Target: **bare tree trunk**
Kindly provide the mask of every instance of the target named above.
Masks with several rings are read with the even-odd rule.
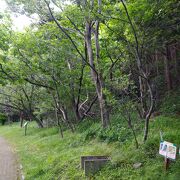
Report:
[[[92,33],[91,29],[92,27],[91,20],[89,23],[87,19],[86,26],[86,39],[87,49],[89,60],[89,64],[94,68],[92,69],[91,67],[91,72],[92,78],[96,88],[96,91],[98,98],[100,108],[101,116],[102,125],[104,128],[108,127],[110,123],[109,118],[109,114],[107,105],[105,97],[105,93],[104,95],[103,90],[104,84],[101,76],[100,73],[94,71],[95,67],[94,62],[94,57],[92,47],[92,42],[91,37]],[[99,52],[97,44],[96,44],[96,56],[98,56],[97,54],[97,50]],[[97,39],[96,38],[96,43],[97,43]]]
[[[20,126],[22,129],[23,125],[23,121],[24,121],[23,117],[23,113],[21,111],[19,116],[20,118]]]
[[[59,128],[59,132],[60,132],[62,139],[63,137],[63,130],[62,129],[60,120],[58,115],[57,108],[55,105],[55,112],[57,123]]]
[[[139,85],[140,95],[141,109],[141,117],[144,118],[145,118],[146,114],[146,108],[147,110],[145,99],[145,92],[143,79],[140,75],[139,77]]]
[[[129,109],[128,110],[125,104],[125,115],[126,113],[125,119],[127,119],[128,125],[129,127],[132,131],[134,137],[135,143],[137,150],[139,147],[139,145],[135,131],[133,126],[132,123],[131,113]]]
[[[57,81],[55,77],[53,75],[52,78],[55,88],[57,97],[57,101],[56,98],[52,93],[52,96],[54,100],[55,105],[59,111],[61,113],[64,120],[64,121],[71,130],[73,133],[74,131],[74,129],[72,124],[69,120],[66,108],[60,103],[60,98],[61,100],[57,84]]]
[[[61,112],[64,120],[67,125],[72,132],[74,132],[74,127],[72,123],[70,121],[68,117],[68,114],[66,109],[63,105],[62,107],[59,107],[59,109]]]
[[[71,90],[71,94],[72,98],[71,96],[72,107],[76,118],[76,122],[78,122],[82,119],[81,118],[79,111],[79,106],[80,96],[82,83],[83,77],[83,71],[84,67],[81,72],[80,82],[79,93],[78,91],[78,96],[76,99],[75,94],[74,83],[72,79],[70,79],[70,83],[69,85]],[[73,67],[70,61],[68,59],[67,62],[70,73],[72,71]]]
[[[22,129],[23,125],[23,121],[24,121],[22,117],[20,117],[20,126]]]
[[[36,122],[37,123],[39,128],[43,128],[44,126],[41,120],[39,119],[34,115],[33,114],[33,118]]]
[[[11,122],[11,118],[9,114],[7,116],[7,121],[9,125]]]
[[[76,122],[82,121],[81,120],[81,116],[79,110],[79,103],[75,101],[77,100],[75,98],[73,95],[72,100],[72,105],[74,113],[76,118]]]
[[[153,112],[154,104],[153,94],[151,86],[148,80],[147,79],[147,84],[149,92],[150,98],[149,96],[150,100],[149,99],[150,102],[149,109],[146,115],[145,123],[144,134],[144,143],[146,141],[148,137],[149,127],[149,122],[152,112]]]
[[[135,28],[131,19],[128,12],[126,5],[123,0],[121,0],[122,3],[126,13],[128,19],[132,29],[134,36],[136,48],[135,49],[135,56],[137,63],[138,70],[139,72],[139,76],[141,76],[145,82],[145,84],[147,87],[147,88],[146,92],[141,92],[143,96],[147,93],[149,94],[149,108],[147,108],[146,113],[145,123],[144,132],[144,138],[143,136],[144,142],[146,141],[148,137],[149,127],[149,120],[153,110],[154,104],[154,99],[151,84],[150,86],[149,78],[143,68],[143,65],[140,53],[139,52],[139,44],[138,39]],[[141,91],[141,89],[139,90]]]
[[[95,58],[94,57],[92,43],[92,29],[93,24],[89,17],[86,17],[86,33],[85,38],[87,47],[87,51],[89,59],[89,64],[94,68],[91,68],[91,73],[93,81],[95,85],[99,103],[101,115],[101,120],[103,128],[105,128],[109,126],[110,125],[109,114],[108,108],[106,100],[106,97],[103,91],[104,89],[104,82],[100,68],[98,67],[100,58],[100,54],[99,37],[99,22],[97,19],[95,22],[95,29],[94,33],[95,37],[95,45],[96,57],[96,61],[97,67],[95,67],[94,62]],[[100,0],[98,0],[98,14],[102,13],[101,12],[102,1]],[[92,6],[93,9],[93,4]],[[90,3],[92,4],[94,3]]]

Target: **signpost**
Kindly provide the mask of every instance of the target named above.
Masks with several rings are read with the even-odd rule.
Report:
[[[174,160],[176,159],[176,155],[177,149],[176,145],[175,145],[172,143],[165,141],[161,141],[159,150],[159,154],[165,157],[165,169],[167,170],[169,166],[170,162],[170,158],[172,160]]]

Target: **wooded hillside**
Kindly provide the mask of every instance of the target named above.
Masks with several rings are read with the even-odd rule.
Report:
[[[14,31],[11,26],[11,22],[8,13],[1,14],[1,20],[0,29],[1,33],[0,40],[0,80],[1,84],[0,89],[0,101],[2,117],[6,116],[9,122],[14,121],[21,120],[21,127],[24,120],[35,120],[40,128],[58,125],[62,138],[64,128],[67,128],[74,132],[78,124],[89,119],[93,122],[100,121],[103,128],[109,128],[114,115],[119,114],[126,118],[128,126],[132,131],[136,139],[136,130],[133,123],[133,114],[136,114],[140,122],[144,122],[144,142],[148,137],[150,117],[161,114],[160,108],[164,98],[170,97],[173,92],[178,92],[180,81],[179,71],[180,69],[179,51],[180,47],[179,38],[179,1],[174,0],[152,1],[139,0],[119,1],[94,0],[73,1],[63,2],[56,0],[51,1],[47,0],[24,1],[18,0],[6,0],[12,12],[24,14],[27,16],[38,15],[38,22],[34,23],[23,32]],[[178,114],[179,104],[174,104],[173,114]],[[137,139],[136,146],[138,147]]]

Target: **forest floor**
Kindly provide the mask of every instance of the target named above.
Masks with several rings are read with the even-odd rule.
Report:
[[[16,157],[14,153],[12,148],[11,147],[6,141],[4,138],[0,137],[0,180],[17,180],[18,178],[18,167]]]
[[[64,138],[62,139],[59,134],[58,128],[55,127],[51,128],[38,129],[34,121],[28,124],[27,136],[24,136],[24,128],[20,128],[19,122],[12,125],[0,126],[0,135],[8,140],[14,148],[23,167],[23,172],[26,180],[56,180],[60,179],[65,180],[83,180],[87,179],[80,167],[80,157],[86,155],[101,155],[110,156],[112,161],[92,178],[94,180],[101,180],[105,179],[110,180],[141,180],[179,180],[180,176],[179,166],[180,168],[180,158],[178,153],[176,161],[171,161],[169,169],[166,173],[164,166],[164,158],[159,155],[160,133],[159,135],[160,130],[162,131],[164,140],[176,144],[179,149],[180,145],[180,121],[179,117],[168,117],[160,116],[150,121],[150,128],[149,137],[145,145],[142,141],[143,131],[138,125],[139,131],[137,128],[137,136],[139,143],[139,148],[136,149],[131,131],[126,128],[118,115],[118,120],[119,124],[115,123],[120,138],[118,140],[114,141],[113,137],[115,137],[115,132],[110,130],[108,134],[102,134],[98,128],[101,124],[97,123],[87,124],[87,121],[78,126],[75,133],[73,133],[68,130],[64,130]],[[141,167],[136,169],[132,166],[137,163],[142,163]],[[1,152],[3,145],[0,144]],[[3,159],[7,155],[2,155]],[[3,139],[1,143],[5,143]]]

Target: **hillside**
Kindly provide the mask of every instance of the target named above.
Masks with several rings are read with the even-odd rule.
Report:
[[[23,172],[27,180],[52,180],[56,179],[71,180],[87,179],[112,180],[126,179],[131,180],[180,179],[179,169],[180,165],[179,154],[174,158],[180,146],[180,29],[180,4],[178,0],[160,0],[156,1],[150,0],[68,0],[0,0],[0,145],[1,149],[0,158],[0,178],[13,177],[19,177],[19,172],[15,166],[16,156],[10,147],[12,146],[19,158],[19,162],[23,167]],[[96,171],[92,177],[86,177],[89,171]]]
[[[117,141],[112,143],[114,134],[108,133],[106,139],[97,129],[101,127],[96,123],[90,124],[85,123],[80,125],[76,132],[72,133],[67,130],[64,134],[64,139],[60,138],[57,128],[52,128],[38,129],[35,124],[36,123],[31,122],[28,128],[27,136],[24,136],[24,129],[20,128],[18,123],[8,126],[0,127],[0,135],[6,137],[14,147],[19,157],[19,159],[23,166],[23,172],[27,180],[38,179],[36,180],[47,179],[85,179],[84,173],[80,168],[80,156],[85,155],[108,155],[112,158],[112,162],[95,175],[93,179],[121,179],[126,180],[133,179],[144,179],[142,180],[151,179],[160,179],[164,180],[167,179],[178,180],[180,176],[179,168],[180,166],[180,159],[178,154],[177,156],[177,160],[171,162],[169,170],[165,173],[164,164],[164,158],[158,154],[160,139],[160,130],[162,131],[164,140],[180,145],[180,122],[178,118],[159,116],[152,120],[150,126],[151,128],[149,138],[145,145],[142,142],[142,135],[138,134],[138,139],[141,144],[139,149],[136,149],[131,134],[127,133],[127,130],[120,125],[121,121],[119,121],[118,127],[116,132],[121,138]],[[142,167],[136,169],[132,168],[134,163],[142,163]],[[126,137],[124,142],[123,136]]]

